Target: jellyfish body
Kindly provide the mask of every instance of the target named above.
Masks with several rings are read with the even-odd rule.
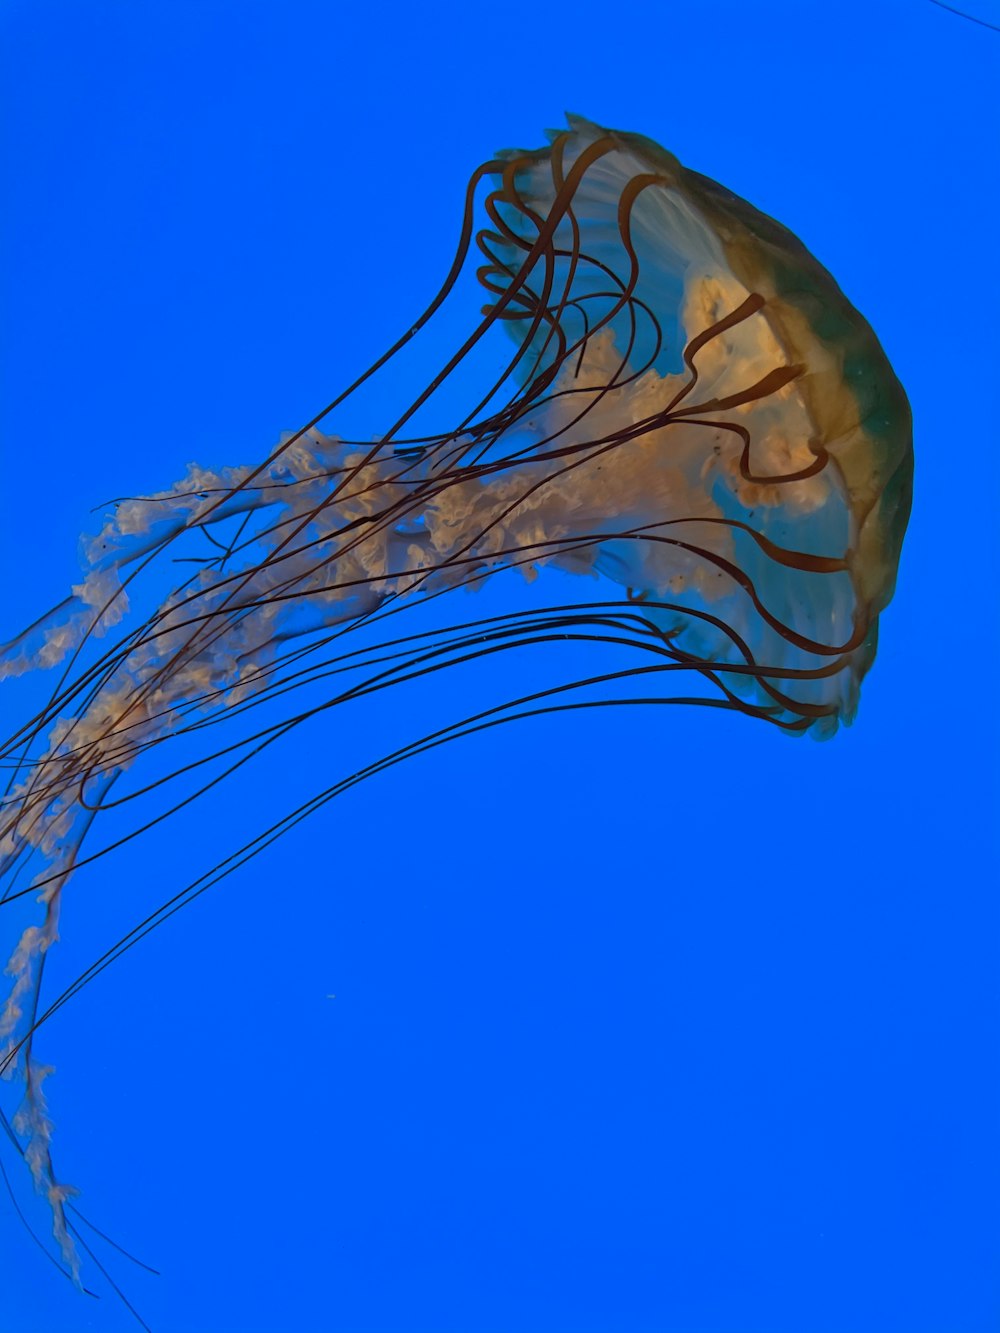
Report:
[[[891,596],[909,505],[912,464],[909,406],[873,331],[793,234],[711,180],[687,170],[651,141],[575,119],[542,150],[504,152],[473,175],[452,275],[425,315],[367,374],[377,373],[446,298],[470,249],[476,192],[485,184],[489,224],[476,235],[489,302],[479,323],[416,402],[373,443],[347,441],[318,429],[333,404],[258,465],[213,472],[194,466],[178,485],[151,497],[120,501],[84,549],[85,576],[69,598],[4,649],[0,674],[64,665],[51,699],[3,748],[12,775],[0,813],[4,904],[34,893],[43,913],[16,941],[7,970],[12,982],[0,1019],[3,1066],[23,1080],[23,1100],[7,1132],[50,1200],[62,1258],[76,1272],[73,1226],[53,1163],[36,1043],[39,1026],[114,956],[309,810],[294,812],[180,893],[46,1007],[40,1000],[44,966],[70,879],[104,853],[88,849],[103,811],[166,789],[178,774],[204,771],[204,789],[319,711],[486,652],[506,652],[552,635],[611,638],[634,649],[643,693],[731,709],[791,731],[826,737],[854,715],[861,680],[874,656],[879,613]],[[591,577],[581,602],[456,624],[408,636],[395,629],[400,611],[515,567],[531,578],[549,566]],[[498,324],[514,338],[491,392],[448,432],[409,439],[406,423]],[[573,692],[598,676],[464,716],[445,731],[418,738],[319,795],[316,803],[418,750],[510,717],[574,705]],[[144,573],[198,541],[197,570],[146,617],[128,611]],[[223,741],[216,730],[323,679],[331,683],[323,702]],[[205,737],[201,758],[172,770],[161,748],[155,777],[124,793],[146,752],[180,736]],[[697,680],[701,695],[676,694],[676,677]]]

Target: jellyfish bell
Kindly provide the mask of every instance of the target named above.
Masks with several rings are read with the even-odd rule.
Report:
[[[602,574],[683,606],[668,614],[678,646],[707,661],[734,663],[745,657],[735,636],[683,609],[712,610],[761,661],[796,673],[782,683],[756,670],[745,675],[765,696],[777,689],[786,721],[806,720],[814,735],[827,736],[853,717],[861,679],[874,656],[878,613],[890,599],[909,506],[912,475],[911,427],[907,401],[874,334],[828,274],[788,230],[641,136],[607,133],[573,118],[570,130],[544,152],[506,155],[503,239],[496,249],[501,271],[512,272],[545,218],[555,251],[553,288],[571,293],[560,313],[561,333],[581,339],[586,315],[601,329],[586,339],[582,370],[557,351],[547,329],[511,319],[513,334],[540,359],[559,360],[558,379],[595,390],[582,431],[594,438],[611,417],[632,422],[634,432],[615,449],[613,477],[603,468],[603,485],[617,488],[608,510],[638,517],[646,529],[639,541],[607,541],[593,553]],[[551,409],[557,420],[575,409],[564,396]]]
[[[40,915],[13,939],[0,1032],[4,1072],[21,1080],[20,1105],[6,1135],[48,1197],[63,1264],[77,1273],[76,1224],[53,1163],[39,1047],[41,1024],[125,949],[338,792],[425,749],[519,716],[602,703],[593,693],[613,677],[639,684],[638,701],[700,704],[735,711],[790,733],[828,737],[854,716],[861,681],[874,657],[879,613],[890,600],[909,506],[912,464],[909,406],[874,333],[823,268],[787,229],[646,139],[574,119],[542,149],[505,151],[475,172],[467,192],[461,240],[452,272],[423,317],[348,390],[258,464],[214,470],[194,465],[179,483],[154,495],[115,502],[98,534],[83,543],[84,577],[69,597],[3,649],[0,676],[59,667],[51,698],[3,747],[9,778],[0,824],[4,906],[37,897]],[[523,649],[553,636],[613,642],[633,655],[629,669],[571,679],[478,711],[471,698],[453,721],[350,773],[236,850],[143,920],[60,994],[42,997],[42,975],[74,877],[317,715],[430,672],[451,671],[479,655]],[[489,222],[475,234],[487,303],[474,327],[423,392],[372,441],[345,440],[320,425],[416,336],[450,293],[471,252],[477,198]],[[577,602],[523,605],[473,620],[457,616],[450,594],[514,569],[544,587],[548,568],[583,577]],[[498,325],[513,339],[483,394],[442,434],[410,435],[414,419],[449,377],[459,377]],[[143,585],[168,569],[191,569],[144,614]],[[135,809],[131,831],[95,845],[110,810]],[[407,635],[405,617],[416,605],[433,606],[433,623]]]

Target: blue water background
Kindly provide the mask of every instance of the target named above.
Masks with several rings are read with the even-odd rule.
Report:
[[[2,17],[5,184],[3,463],[0,518],[4,631],[30,620],[76,580],[75,544],[94,504],[174,483],[188,461],[250,463],[314,413],[416,318],[451,264],[467,174],[497,147],[537,144],[566,108],[654,138],[795,230],[876,328],[914,405],[917,465],[914,518],[856,725],[828,744],[790,741],[744,719],[703,711],[617,709],[513,725],[419,759],[348,794],[147,940],[76,999],[44,1033],[59,1165],[96,1224],[163,1272],[153,1280],[105,1247],[98,1252],[156,1333],[985,1333],[1000,1326],[1000,1000],[997,826],[997,112],[1000,36],[926,3],[655,3],[520,7],[175,1],[169,5],[8,0]],[[473,706],[577,667],[555,646],[518,665],[500,661],[320,724],[191,817],[110,858],[69,894],[50,984],[65,984],[135,920],[272,818],[361,761]],[[0,1328],[7,1333],[71,1333],[136,1327],[89,1265],[99,1302],[81,1296],[49,1266],[0,1200]],[[399,369],[394,392],[422,384],[466,334],[482,299],[471,287]],[[372,396],[331,426],[373,433],[387,425]],[[459,598],[463,618],[492,603]]]

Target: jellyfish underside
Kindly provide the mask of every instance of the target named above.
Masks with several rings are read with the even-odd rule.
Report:
[[[67,1272],[79,1274],[69,1193],[55,1173],[36,1037],[40,1025],[127,947],[324,801],[394,762],[482,727],[552,709],[594,706],[598,674],[477,711],[348,775],[218,864],[135,928],[49,1004],[40,1002],[44,966],[70,879],[105,853],[87,838],[103,813],[203,766],[206,788],[317,712],[486,653],[520,648],[553,635],[613,640],[636,651],[630,675],[643,702],[697,703],[736,711],[790,732],[826,737],[854,716],[861,679],[874,657],[878,615],[891,596],[908,507],[912,467],[908,403],[871,329],[792,233],[647,140],[573,119],[543,150],[505,152],[476,172],[468,188],[461,243],[451,275],[425,315],[364,377],[259,465],[213,471],[194,466],[172,489],[117,503],[97,535],[83,542],[85,576],[68,599],[4,649],[0,675],[63,665],[50,701],[4,745],[10,779],[0,814],[0,861],[5,905],[34,894],[43,912],[18,938],[7,968],[11,985],[0,1019],[3,1071],[22,1080],[20,1108],[3,1128],[52,1206],[54,1234]],[[488,225],[476,235],[489,302],[479,323],[425,392],[372,444],[346,440],[319,430],[324,417],[416,335],[449,293],[470,249],[476,193],[485,182]],[[438,627],[408,637],[395,616],[513,568],[530,580],[550,567],[589,577],[581,601],[452,624],[443,602]],[[514,337],[491,392],[446,434],[410,439],[406,424],[497,323]],[[215,548],[148,618],[131,625],[128,593],[193,535]],[[152,746],[200,733],[204,756],[174,768],[161,749],[157,774],[127,794],[118,784]],[[233,736],[215,724],[236,724],[264,702],[285,701],[284,717]],[[329,677],[324,703],[295,713],[296,690]]]

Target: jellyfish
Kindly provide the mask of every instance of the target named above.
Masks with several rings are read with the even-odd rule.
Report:
[[[2,1120],[7,1140],[49,1202],[60,1264],[79,1281],[78,1229],[70,1189],[55,1170],[42,1026],[122,952],[340,792],[418,753],[517,718],[623,702],[724,708],[788,734],[827,739],[855,716],[861,682],[875,655],[879,614],[891,599],[912,490],[911,422],[907,400],[872,329],[804,245],[783,226],[646,138],[573,118],[540,149],[504,151],[475,171],[466,191],[459,246],[448,277],[426,310],[367,372],[260,462],[212,470],[195,464],[167,490],[110,504],[99,532],[82,540],[83,575],[68,597],[1,650],[0,675],[53,671],[47,702],[5,741],[0,841],[3,910],[34,900],[38,915],[11,939],[0,1027],[2,1072],[19,1083],[17,1112]],[[566,679],[486,708],[465,699],[448,725],[413,737],[276,820],[144,919],[58,995],[42,987],[64,897],[87,869],[326,711],[378,695],[427,672],[455,672],[480,655],[510,653],[553,638],[615,643],[629,654],[625,670]],[[335,435],[337,409],[424,331],[470,261],[475,243],[486,305],[423,392],[365,441]],[[500,614],[460,614],[454,595],[513,574],[516,587],[544,586],[551,569],[573,576],[578,600],[566,603],[562,578],[549,602],[511,600]],[[414,419],[485,349],[493,369],[459,421],[436,433],[414,431]],[[109,843],[98,842],[105,818],[116,809],[140,812]],[[432,608],[409,633],[414,607]]]

